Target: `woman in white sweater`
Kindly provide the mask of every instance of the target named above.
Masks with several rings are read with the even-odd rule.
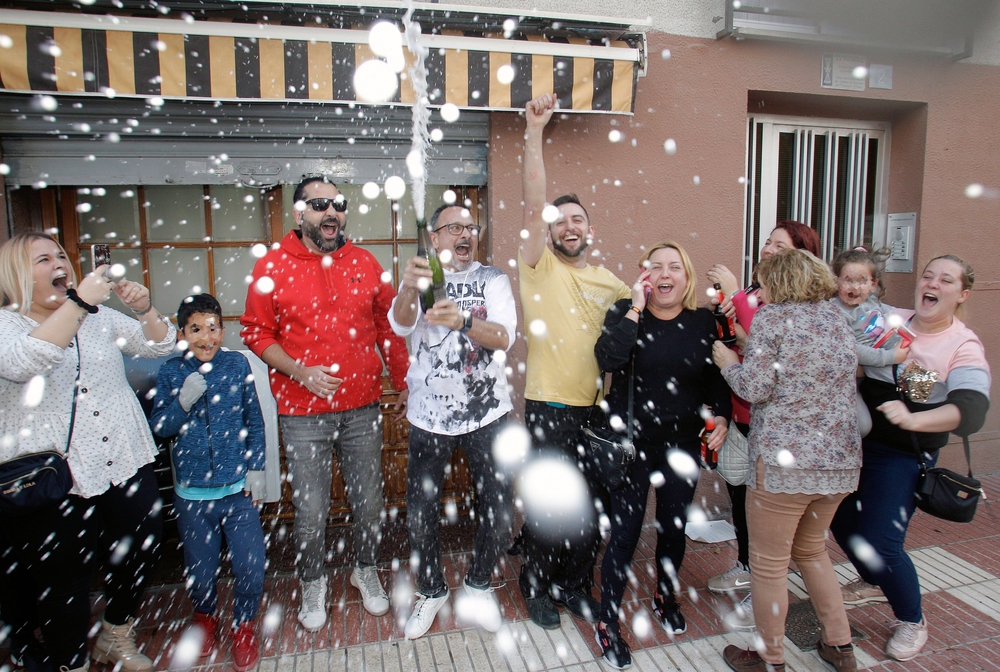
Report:
[[[146,576],[157,556],[161,530],[160,503],[152,465],[156,450],[145,416],[126,379],[123,357],[160,357],[172,352],[177,330],[152,306],[147,288],[135,282],[109,279],[104,265],[77,284],[74,269],[61,245],[49,236],[35,232],[18,235],[0,247],[0,461],[46,450],[65,452],[73,479],[72,489],[62,501],[16,517],[2,516],[0,523],[19,561],[28,568],[42,592],[37,603],[46,647],[54,668],[82,672],[89,667],[86,645],[90,622],[89,590],[97,563],[107,558],[109,571],[105,581],[106,612],[93,655],[96,661],[118,664],[127,672],[151,671],[153,663],[136,649],[133,627]],[[113,290],[136,317],[132,318],[103,305]]]

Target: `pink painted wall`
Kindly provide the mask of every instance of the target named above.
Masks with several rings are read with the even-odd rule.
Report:
[[[760,113],[874,119],[892,122],[888,212],[918,212],[917,271],[933,256],[947,252],[963,255],[977,270],[977,281],[966,320],[983,339],[993,370],[1000,371],[1000,130],[1000,68],[959,64],[936,58],[863,50],[869,62],[893,65],[894,89],[857,93],[822,89],[819,84],[822,48],[759,41],[707,40],[650,33],[650,74],[638,81],[634,117],[572,114],[554,120],[547,132],[546,154],[550,197],[576,191],[590,212],[597,238],[591,263],[602,264],[630,283],[634,278],[641,246],[672,238],[687,248],[697,269],[700,295],[708,285],[703,272],[717,261],[739,269],[743,232],[744,187],[737,181],[745,173],[747,106]],[[495,264],[507,270],[516,286],[516,272],[507,263],[516,257],[522,215],[520,162],[524,119],[514,113],[493,114],[490,147],[490,247]],[[994,409],[975,443],[977,472],[1000,468],[1000,411]],[[916,274],[890,275],[888,301],[911,306]],[[526,350],[522,340],[511,352],[515,392],[523,391],[523,377],[516,372]],[[969,200],[963,192],[971,182],[993,188],[993,196]],[[662,146],[667,137],[677,141],[677,154],[668,157]],[[623,141],[611,144],[607,134],[614,128],[623,132]],[[951,464],[957,451],[951,450],[941,459]],[[669,61],[659,58],[663,49],[670,49]]]

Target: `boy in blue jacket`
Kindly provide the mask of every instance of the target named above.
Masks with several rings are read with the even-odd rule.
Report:
[[[151,421],[155,435],[166,437],[178,436],[171,451],[175,488],[175,509],[184,552],[188,589],[195,609],[193,623],[205,632],[201,656],[209,656],[215,648],[218,628],[216,579],[219,570],[221,542],[224,534],[231,556],[234,578],[234,618],[231,637],[234,666],[241,672],[256,666],[260,658],[260,644],[252,628],[263,590],[265,547],[259,512],[254,503],[262,499],[264,490],[265,429],[249,363],[239,352],[219,350],[225,334],[219,301],[207,293],[185,298],[176,313],[181,346],[186,352],[163,363],[158,373],[156,400]]]

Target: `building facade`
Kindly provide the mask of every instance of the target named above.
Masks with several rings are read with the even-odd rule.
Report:
[[[1000,10],[997,2],[886,4],[865,15],[837,14],[840,3],[790,0],[777,4],[667,1],[603,2],[580,0],[566,14],[564,2],[416,3],[427,44],[433,127],[442,131],[428,162],[428,212],[450,191],[486,224],[479,255],[517,277],[513,269],[522,224],[520,160],[524,122],[517,112],[534,94],[554,92],[564,110],[547,134],[549,193],[577,192],[597,228],[591,258],[632,282],[643,246],[674,239],[689,249],[705,290],[704,270],[720,262],[747,278],[764,239],[778,219],[800,219],[819,230],[826,255],[855,244],[893,247],[886,302],[908,307],[921,266],[936,254],[957,253],[974,265],[978,276],[965,319],[984,341],[991,364],[1000,370],[1000,263],[996,258],[1000,204],[1000,133],[994,121],[1000,102]],[[348,231],[396,277],[415,250],[414,212],[408,194],[395,200],[363,188],[406,173],[413,88],[405,77],[391,100],[374,106],[355,100],[353,69],[375,56],[367,45],[367,28],[378,18],[401,24],[403,2],[327,3],[204,3],[199,13],[160,3],[98,1],[80,8],[21,1],[0,13],[0,152],[4,163],[4,235],[31,228],[57,231],[67,248],[88,269],[90,243],[111,242],[113,258],[150,285],[157,305],[169,312],[192,290],[215,292],[226,311],[228,345],[235,347],[254,245],[270,245],[291,227],[291,189],[304,174],[326,173],[339,182],[351,205]],[[1000,411],[994,410],[973,443],[976,471],[1000,469]],[[405,429],[387,431],[387,475],[405,462]],[[515,396],[523,390],[523,340],[508,356]],[[458,106],[461,115],[449,122],[439,111],[444,102]]]

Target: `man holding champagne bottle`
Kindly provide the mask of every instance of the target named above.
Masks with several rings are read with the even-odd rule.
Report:
[[[497,469],[492,452],[494,440],[512,406],[505,371],[504,352],[513,344],[516,333],[516,308],[509,279],[501,270],[474,261],[474,244],[481,230],[465,206],[445,204],[432,213],[426,232],[421,231],[421,253],[407,262],[398,294],[388,315],[395,334],[411,337],[411,363],[407,379],[410,394],[407,418],[410,422],[407,497],[408,524],[418,599],[403,631],[409,640],[425,635],[449,595],[441,564],[439,528],[441,487],[452,452],[459,447],[465,451],[477,496],[477,512],[480,522],[473,554],[455,609],[460,621],[476,624],[494,633],[502,624],[499,604],[490,586],[496,560],[509,541],[513,512],[511,484]]]

